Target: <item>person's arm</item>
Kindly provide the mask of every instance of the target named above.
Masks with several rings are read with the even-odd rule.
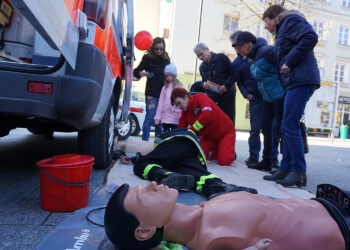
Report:
[[[305,24],[306,23],[300,21],[299,18],[293,18],[288,21],[286,29],[286,38],[295,41],[296,45],[295,44],[286,57],[286,61],[285,64],[292,70],[297,66],[299,62],[303,61],[306,56],[313,50],[316,45],[318,41],[318,35],[314,31],[312,27],[309,23]]]
[[[236,67],[240,67],[238,72],[236,72],[237,76],[236,77],[237,81],[237,85],[240,91],[244,98],[248,98],[247,97],[249,93],[246,87],[249,84],[251,84],[252,78],[249,66],[250,66],[246,59],[241,61],[241,64],[244,64]]]
[[[140,76],[140,72],[141,72],[147,68],[147,58],[145,57],[147,57],[145,54],[142,58],[142,59],[140,63],[133,71],[134,77],[139,79],[141,78]]]
[[[233,86],[235,82],[235,77],[234,72],[233,72],[231,63],[229,59],[226,55],[223,55],[222,60],[223,66],[225,67],[226,71],[227,72],[225,81],[221,84],[225,85],[225,86],[227,90],[233,87]]]
[[[183,110],[179,119],[178,129],[179,128],[187,128],[189,124],[188,124]]]
[[[206,127],[207,124],[212,121],[213,117],[213,111],[212,102],[210,102],[211,99],[207,96],[203,94],[201,94],[197,99],[197,105],[200,109],[200,114],[197,120],[188,128],[196,133],[198,132],[205,127]]]
[[[164,106],[165,100],[164,95],[165,97],[165,86],[163,86],[161,91],[159,101],[158,99],[158,104],[155,117],[154,120],[155,118],[155,123],[156,125],[160,124],[161,120],[162,120],[161,113],[162,113],[162,109]]]

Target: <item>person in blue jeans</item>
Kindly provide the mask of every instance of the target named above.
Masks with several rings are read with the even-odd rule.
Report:
[[[237,47],[234,47],[237,53],[237,56],[232,63],[232,67],[237,85],[243,97],[249,101],[250,127],[251,125],[249,140],[248,138],[249,152],[249,157],[245,161],[246,165],[249,167],[258,163],[259,161],[259,155],[261,147],[260,134],[262,123],[262,103],[263,101],[258,89],[256,80],[253,77],[250,71],[250,65],[247,59],[243,58],[237,51]],[[230,38],[231,44],[235,44],[237,36],[243,31],[236,31],[231,34]]]
[[[280,69],[280,76],[285,88],[284,111],[282,122],[283,150],[283,156],[279,170],[272,175],[263,177],[265,180],[274,181],[286,187],[295,186],[306,186],[307,182],[304,148],[300,127],[300,120],[304,112],[306,104],[316,88],[320,88],[320,76],[313,50],[318,41],[318,37],[311,26],[300,12],[293,10],[289,11],[279,5],[273,5],[266,9],[263,15],[263,19],[265,22],[265,28],[270,32],[276,34],[276,57],[278,65]]]
[[[157,108],[159,99],[160,93],[165,81],[164,70],[165,66],[170,63],[170,59],[165,49],[165,43],[164,38],[156,37],[153,41],[152,45],[142,58],[141,62],[134,70],[134,77],[138,79],[142,77],[147,77],[146,86],[145,90],[146,114],[142,129],[142,140],[148,141],[150,134],[150,129],[153,123]],[[161,124],[155,126],[155,136],[161,134],[162,130]]]

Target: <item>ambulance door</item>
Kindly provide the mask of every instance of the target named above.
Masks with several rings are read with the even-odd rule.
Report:
[[[21,11],[21,12],[32,25],[52,48],[60,51],[66,60],[74,70],[75,68],[76,59],[79,39],[79,33],[76,27],[78,15],[78,10],[82,8],[84,0],[11,0],[11,3]]]

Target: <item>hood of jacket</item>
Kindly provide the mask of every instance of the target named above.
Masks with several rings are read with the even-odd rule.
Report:
[[[283,21],[288,17],[292,16],[296,16],[305,20],[305,15],[300,12],[296,10],[286,10],[288,11],[284,11],[279,14],[276,19],[277,22],[276,27],[276,31],[277,33]]]

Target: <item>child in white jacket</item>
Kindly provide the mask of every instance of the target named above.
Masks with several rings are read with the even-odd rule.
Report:
[[[169,64],[164,68],[165,79],[165,83],[161,91],[158,103],[158,105],[155,117],[155,125],[162,124],[163,132],[166,132],[170,130],[178,127],[179,119],[182,111],[175,106],[171,106],[171,99],[170,101],[172,90],[175,88],[184,88],[180,81],[176,78],[177,76],[177,70],[174,64]]]

